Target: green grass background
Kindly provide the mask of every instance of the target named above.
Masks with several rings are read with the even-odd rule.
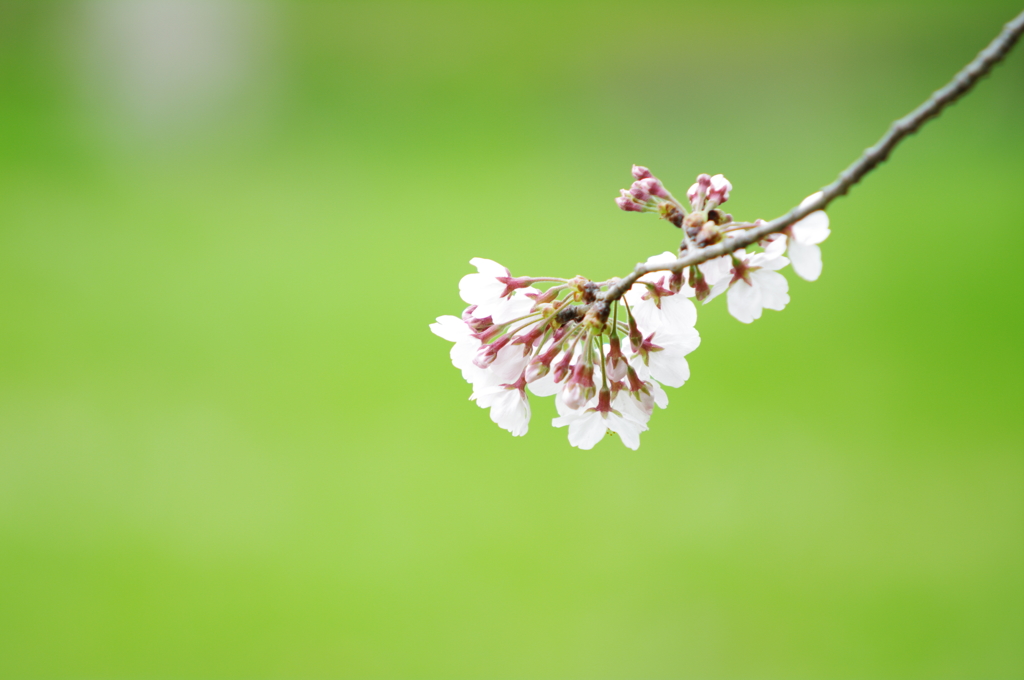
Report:
[[[105,68],[89,66],[89,3],[0,3],[0,678],[1020,678],[1024,673],[1024,301],[1020,255],[1024,221],[1023,48],[833,207],[821,281],[791,279],[791,305],[746,327],[729,317],[721,300],[700,310],[701,347],[691,356],[692,379],[654,417],[637,453],[610,439],[588,453],[570,447],[549,400],[535,400],[530,434],[516,439],[490,423],[427,326],[438,315],[460,313],[457,283],[475,256],[494,258],[519,274],[608,278],[677,243],[677,232],[652,217],[620,213],[612,202],[634,163],[645,164],[680,193],[698,172],[725,173],[735,186],[729,209],[742,218],[775,217],[821,186],[969,60],[1019,10],[1014,2],[745,3],[300,3],[259,6],[254,67],[245,84],[201,119],[132,128]]]

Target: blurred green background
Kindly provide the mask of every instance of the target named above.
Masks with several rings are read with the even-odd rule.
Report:
[[[551,426],[552,401],[535,399],[531,433],[516,439],[492,424],[448,360],[448,344],[427,331],[435,316],[461,312],[457,284],[473,256],[494,258],[520,275],[612,277],[678,242],[677,232],[653,217],[620,213],[612,202],[634,162],[647,165],[679,193],[701,172],[725,173],[735,186],[729,209],[742,218],[775,217],[824,184],[978,52],[1019,9],[1013,2],[697,3],[266,3],[160,1],[0,4],[0,678],[1018,678],[1024,676],[1024,285],[1017,260],[1024,221],[1024,54],[1019,47],[977,90],[929,125],[833,209],[823,277],[813,285],[791,277],[791,306],[746,327],[728,316],[723,300],[702,308],[691,379],[653,419],[637,453],[610,439],[583,453]]]

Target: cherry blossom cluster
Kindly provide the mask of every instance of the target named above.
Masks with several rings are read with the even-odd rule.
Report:
[[[686,356],[700,345],[693,299],[705,303],[726,292],[729,313],[746,324],[760,317],[763,309],[782,310],[789,301],[787,280],[778,271],[791,262],[797,275],[813,282],[821,273],[820,243],[829,235],[828,217],[820,210],[757,243],[761,250],[750,252],[744,248],[679,269],[676,259],[732,238],[765,222],[737,222],[720,208],[728,199],[733,186],[721,175],[700,175],[687,192],[687,206],[683,206],[646,167],[633,166],[634,183],[615,201],[623,211],[655,213],[682,231],[683,239],[676,253],[666,252],[647,259],[656,270],[639,277],[632,286],[617,296],[616,278],[598,283],[584,278],[514,277],[507,268],[491,260],[476,258],[470,261],[478,270],[460,280],[460,295],[468,306],[460,317],[440,316],[430,330],[453,344],[449,357],[472,387],[471,400],[490,411],[491,420],[517,437],[526,434],[531,414],[529,396],[554,396],[558,415],[552,425],[567,428],[570,444],[588,450],[609,433],[617,434],[628,448],[636,450],[655,408],[666,408],[669,399],[663,387],[680,388],[690,377]]]

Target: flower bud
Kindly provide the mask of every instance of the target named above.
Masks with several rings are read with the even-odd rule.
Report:
[[[646,191],[655,196],[666,199],[670,199],[671,195],[667,191],[659,180],[653,177],[649,177],[638,181]]]
[[[695,211],[704,209],[704,200],[710,186],[711,180],[710,176],[703,173],[697,176],[697,181],[688,189],[687,196],[692,207]]]
[[[552,302],[556,300],[560,291],[556,285],[546,291],[534,293],[532,292],[527,292],[526,295],[534,300],[537,305],[536,309],[541,309],[541,305]]]
[[[690,275],[689,284],[694,289],[697,300],[702,302],[710,293],[710,288],[707,283],[706,279],[698,267],[695,265],[690,267]]]
[[[655,406],[655,402],[653,386],[649,381],[642,384],[644,388],[636,393],[641,408],[648,416],[652,414]]]
[[[476,355],[473,360],[474,365],[482,369],[488,368],[495,360],[499,351],[505,347],[511,339],[511,336],[504,336],[492,344],[486,345],[482,345],[478,350]]]
[[[461,317],[464,323],[472,330],[477,333],[487,330],[493,326],[493,318],[490,316],[480,318],[473,316],[478,307],[477,305],[472,305],[463,312]]]
[[[622,381],[626,376],[628,365],[623,354],[622,355],[620,340],[617,334],[613,334],[609,342],[609,351],[606,357],[606,368],[608,377],[613,381]]]
[[[638,328],[632,314],[629,314],[628,324],[629,330],[629,336],[631,347],[634,353],[638,352],[642,345],[643,341],[643,337]]]
[[[713,208],[726,202],[729,198],[729,193],[733,187],[723,175],[719,174],[710,178],[710,187],[707,198],[707,207]]]
[[[646,203],[652,199],[652,197],[648,190],[643,186],[641,182],[637,181],[632,184],[628,193],[631,196],[636,200],[642,203]]]
[[[627,374],[628,364],[622,356],[607,359],[607,374],[610,380],[617,381],[623,380]]]
[[[679,293],[685,282],[685,278],[682,270],[678,271],[673,271],[669,280],[669,289],[674,293]]]
[[[642,166],[638,166],[634,164],[632,168],[632,174],[636,180],[640,180],[648,178],[652,176],[648,168]]]
[[[527,383],[531,383],[547,375],[550,370],[550,366],[546,364],[538,357],[531,361],[526,370],[525,375],[525,379]]]
[[[646,383],[640,380],[638,375],[634,369],[629,365],[627,368],[627,374],[630,392],[635,395],[640,392],[646,389]]]
[[[553,377],[556,383],[560,382],[565,378],[569,371],[570,364],[574,355],[568,350],[562,360],[557,363],[554,369]]]
[[[615,199],[617,206],[624,211],[645,212],[644,207],[630,198],[620,197]]]
[[[578,410],[584,406],[587,400],[584,396],[583,390],[578,383],[571,383],[566,385],[562,392],[562,400],[567,407],[573,410]]]

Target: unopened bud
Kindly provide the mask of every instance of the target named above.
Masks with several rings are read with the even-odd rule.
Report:
[[[638,181],[651,195],[667,199],[670,199],[671,197],[658,178],[649,177]]]
[[[638,166],[634,164],[632,168],[632,174],[636,180],[641,180],[652,176],[648,168],[642,166]]]
[[[684,284],[684,275],[681,269],[680,271],[673,271],[669,280],[669,289],[674,293],[679,293]]]
[[[572,352],[566,351],[564,358],[555,365],[553,377],[556,383],[560,382],[565,378],[569,371],[569,367],[572,359]]]
[[[653,412],[655,404],[653,385],[649,382],[644,382],[644,389],[643,389],[636,393],[641,408],[647,415],[651,415]]]
[[[687,196],[694,211],[703,210],[704,206],[705,197],[710,186],[711,179],[709,175],[703,173],[697,176],[697,181],[688,189]]]
[[[728,200],[732,185],[723,175],[719,174],[710,178],[710,187],[707,198],[707,205],[712,208],[722,204]]]
[[[620,209],[624,211],[645,212],[644,207],[640,204],[637,203],[631,198],[620,197],[615,199],[615,202]]]
[[[562,393],[562,399],[564,404],[571,410],[578,410],[584,406],[587,400],[584,395],[584,391],[578,383],[571,383],[566,386]]]
[[[557,299],[559,292],[562,292],[556,287],[552,287],[546,291],[537,293],[526,293],[526,295],[534,300],[537,305],[537,309],[540,309],[542,304],[552,302]]]
[[[624,358],[620,357],[611,358],[607,360],[607,373],[610,380],[617,381],[621,381],[626,377],[628,365]]]
[[[702,302],[710,293],[710,289],[703,274],[698,267],[695,265],[690,267],[690,275],[689,284],[694,289],[697,300]]]
[[[550,366],[535,358],[529,365],[525,373],[525,379],[527,383],[531,383],[547,375],[550,370]]]
[[[640,181],[637,181],[632,184],[628,193],[634,199],[642,203],[646,203],[652,199],[650,192],[644,187]]]
[[[475,305],[466,309],[462,315],[462,319],[467,326],[476,333],[480,333],[492,327],[493,321],[491,316],[480,318],[474,317],[473,314],[478,307]]]

